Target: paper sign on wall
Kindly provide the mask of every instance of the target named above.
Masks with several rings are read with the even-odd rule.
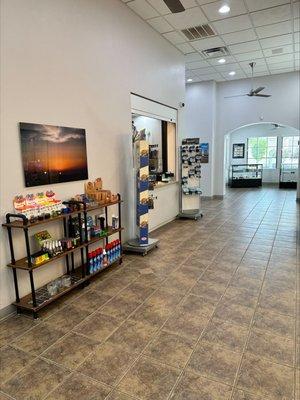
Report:
[[[200,146],[201,162],[201,164],[210,162],[209,161],[209,143],[201,143]]]

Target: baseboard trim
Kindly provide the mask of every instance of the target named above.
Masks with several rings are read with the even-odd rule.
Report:
[[[9,305],[0,310],[0,320],[5,318],[16,311],[15,307],[13,305]]]
[[[157,230],[174,221],[175,219],[176,221],[177,216],[177,215],[163,222],[157,226],[150,229],[149,228],[149,233],[151,233]]]
[[[279,183],[277,182],[262,182],[262,186],[271,186],[278,187]]]
[[[207,200],[220,199],[220,200],[224,199],[224,195],[213,195],[211,196],[201,196],[202,201],[203,200]]]

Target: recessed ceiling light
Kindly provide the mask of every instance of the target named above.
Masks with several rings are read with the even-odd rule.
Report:
[[[234,71],[233,71],[229,72],[230,77],[231,76],[233,76],[237,73]]]
[[[222,64],[226,62],[227,61],[223,58],[222,58],[217,61],[221,64]]]
[[[188,82],[192,82],[194,80],[192,78],[188,78],[187,81]]]
[[[227,5],[223,5],[218,11],[220,12],[218,13],[225,14],[230,12],[230,7]]]

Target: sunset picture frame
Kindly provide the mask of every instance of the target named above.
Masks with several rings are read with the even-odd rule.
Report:
[[[68,182],[88,179],[87,151],[86,146],[86,134],[85,129],[32,123],[20,122],[20,133],[22,160],[24,173],[25,186],[29,187]]]

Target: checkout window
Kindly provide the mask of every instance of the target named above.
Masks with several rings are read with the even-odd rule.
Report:
[[[146,135],[146,139],[149,144],[149,170],[150,180],[155,183],[162,182],[168,183],[176,180],[176,123],[165,121],[155,118],[132,114],[132,121],[138,132],[145,129]]]

